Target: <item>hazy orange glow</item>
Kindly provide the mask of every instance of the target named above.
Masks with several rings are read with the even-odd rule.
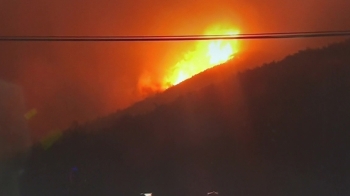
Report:
[[[160,81],[156,82],[147,74],[141,77],[139,81],[139,87],[143,92],[145,94],[152,92],[162,91],[172,86],[176,85],[193,76],[208,69],[220,64],[224,63],[233,58],[238,51],[238,45],[237,40],[211,40],[209,41],[196,41],[194,49],[189,51],[184,54],[182,59],[180,60],[173,66],[168,69]],[[240,31],[228,28],[215,27],[210,29],[203,34],[206,35],[237,35]]]

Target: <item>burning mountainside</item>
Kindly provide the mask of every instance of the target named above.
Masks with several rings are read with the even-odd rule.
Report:
[[[162,91],[172,86],[176,85],[193,76],[208,69],[226,62],[234,57],[234,56],[238,51],[238,40],[212,40],[210,41],[198,41],[194,49],[184,54],[182,59],[177,63],[173,66],[168,69],[161,81],[155,81],[149,74],[145,74],[140,78],[139,83],[139,89],[147,94],[151,92],[157,92]],[[240,31],[230,28],[213,27],[206,31],[203,35],[237,35]]]

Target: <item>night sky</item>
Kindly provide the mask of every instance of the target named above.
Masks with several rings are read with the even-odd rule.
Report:
[[[0,36],[31,35],[164,35],[201,34],[206,27],[218,24],[228,24],[244,33],[330,30],[350,30],[350,0],[308,0],[300,1],[256,0],[246,1],[220,0],[216,1],[208,0],[197,1],[193,0],[182,1],[174,0],[140,0],[136,1],[124,0],[74,0],[47,1],[43,0],[0,0]],[[161,76],[166,69],[181,58],[182,53],[193,46],[192,42],[174,43],[52,43],[17,43],[8,42],[0,44],[0,79],[22,86],[28,111],[34,108],[39,112],[30,122],[34,140],[42,137],[51,130],[58,128],[63,129],[76,120],[81,122],[111,113],[128,106],[145,97],[138,90],[137,86],[140,76],[146,72],[155,77]],[[306,47],[322,46],[338,39],[308,39],[253,41],[243,41],[240,53],[251,54],[250,58],[254,58],[254,53],[263,57],[261,61],[277,60],[290,53]]]

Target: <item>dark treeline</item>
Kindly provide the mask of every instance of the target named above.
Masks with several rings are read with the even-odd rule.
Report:
[[[269,63],[258,68],[234,75],[217,84],[210,85],[200,90],[185,94],[168,104],[157,106],[155,110],[147,114],[134,116],[124,116],[114,119],[110,116],[85,125],[75,125],[47,150],[38,145],[34,146],[26,164],[21,183],[21,194],[26,195],[110,195],[136,196],[143,192],[152,192],[156,196],[202,196],[212,190],[218,191],[222,196],[251,195],[350,195],[350,40],[318,49],[307,49],[287,57],[282,61]]]

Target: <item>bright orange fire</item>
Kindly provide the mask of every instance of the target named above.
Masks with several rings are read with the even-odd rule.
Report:
[[[186,53],[183,59],[178,62],[175,66],[171,68],[167,75],[164,78],[163,83],[163,87],[167,88],[171,86],[176,85],[189,78],[197,74],[215,66],[224,63],[233,58],[235,54],[238,50],[237,40],[213,40],[211,41],[198,41],[195,49]],[[230,29],[226,29],[214,28],[216,29],[211,29],[204,34],[207,35],[237,35],[239,32],[236,30]]]
[[[237,40],[212,40],[208,41],[197,41],[194,49],[184,54],[183,59],[179,61],[164,74],[165,75],[161,81],[156,82],[152,81],[149,75],[142,76],[139,82],[139,88],[143,89],[143,91],[162,91],[174,85],[176,85],[193,76],[208,69],[220,64],[224,63],[233,58],[238,51],[238,45]],[[216,27],[210,29],[206,31],[204,35],[236,35],[240,32],[238,30]]]

